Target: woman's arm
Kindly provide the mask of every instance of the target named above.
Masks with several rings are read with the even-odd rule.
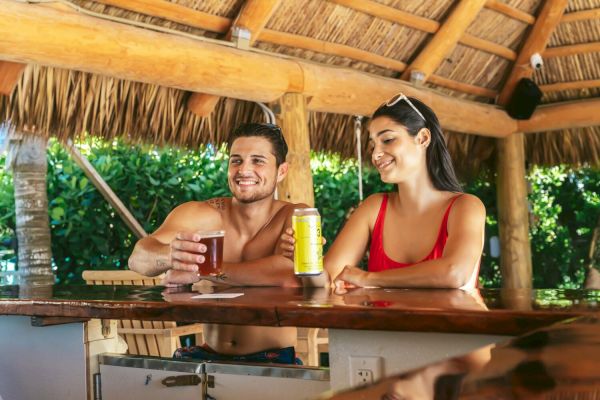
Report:
[[[409,267],[377,272],[367,272],[348,265],[357,265],[354,263],[347,263],[337,280],[364,287],[412,287],[435,288],[461,288],[468,283],[479,266],[484,241],[485,207],[477,197],[465,194],[455,202],[451,210],[448,221],[448,237],[442,257],[438,259],[422,262]]]
[[[366,199],[352,214],[342,229],[329,249],[324,259],[324,266],[333,280],[339,275],[346,265],[357,265],[363,257],[369,243],[372,228],[381,204],[383,195],[381,194],[375,194]]]

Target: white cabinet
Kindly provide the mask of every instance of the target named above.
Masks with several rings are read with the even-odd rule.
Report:
[[[321,368],[309,368],[297,366],[284,366],[268,364],[254,364],[198,362],[176,360],[168,358],[161,358],[105,354],[100,356],[100,369],[102,400],[113,400],[126,398],[128,400],[172,400],[203,399],[230,400],[241,399],[254,400],[277,399],[296,400],[313,399],[329,389],[329,370]],[[172,381],[181,380],[176,386],[167,387],[162,381],[167,378]]]

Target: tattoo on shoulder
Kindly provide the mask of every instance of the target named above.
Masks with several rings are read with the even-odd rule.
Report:
[[[223,198],[215,198],[207,200],[207,204],[214,208],[215,209],[220,211],[225,209],[225,199]]]

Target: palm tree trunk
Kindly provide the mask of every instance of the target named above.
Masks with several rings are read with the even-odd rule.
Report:
[[[585,284],[585,289],[600,289],[600,217],[594,231],[590,246],[588,273],[586,277]]]
[[[21,136],[21,140],[11,140],[10,150],[11,154],[10,158],[13,171],[13,178],[15,193],[16,232],[18,244],[18,259],[17,264],[21,284],[49,284],[54,283],[54,277],[51,266],[51,239],[49,223],[46,179],[47,169],[47,160],[46,151],[48,139],[30,135],[12,135],[16,139]]]

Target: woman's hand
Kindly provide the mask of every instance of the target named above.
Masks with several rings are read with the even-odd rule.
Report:
[[[351,287],[369,287],[368,277],[370,273],[359,268],[347,265],[338,276],[334,279],[334,283],[335,287],[338,291]]]

